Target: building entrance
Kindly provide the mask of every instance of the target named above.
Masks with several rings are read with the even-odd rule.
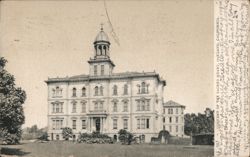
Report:
[[[96,127],[96,131],[99,132],[100,132],[100,118],[96,118],[95,122],[96,124],[95,123]]]

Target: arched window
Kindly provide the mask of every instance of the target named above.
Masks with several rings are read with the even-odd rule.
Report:
[[[98,54],[101,55],[102,55],[102,47],[101,44],[98,48],[100,53]]]
[[[124,101],[123,112],[128,112],[128,102],[126,101]]]
[[[113,112],[117,112],[117,102],[114,102],[113,105]]]
[[[99,95],[98,94],[98,86],[96,86],[95,89],[95,96]]]
[[[102,97],[103,93],[103,87],[101,85],[100,90],[100,94]]]
[[[128,93],[128,85],[126,83],[124,86],[124,95],[127,95]]]
[[[57,85],[56,90],[56,96],[60,95],[60,89]]]
[[[72,101],[72,113],[76,113],[76,109],[77,105],[76,107],[77,103],[76,101]]]
[[[82,95],[83,97],[86,96],[86,88],[84,86],[82,89]]]
[[[142,93],[141,92],[141,86],[139,85],[137,85],[138,89],[138,94]]]
[[[106,46],[103,47],[104,51],[104,55],[106,55]]]
[[[117,87],[118,86],[114,85],[113,90],[113,95],[117,95]]]
[[[76,97],[76,88],[73,88],[72,91],[72,97]]]
[[[144,94],[146,93],[146,84],[147,83],[143,82],[141,84],[141,93]]]

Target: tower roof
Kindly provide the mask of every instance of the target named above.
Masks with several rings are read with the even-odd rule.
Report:
[[[103,31],[103,29],[102,27],[99,33],[98,33],[95,39],[94,43],[99,42],[108,42],[109,44],[109,39],[107,34]]]

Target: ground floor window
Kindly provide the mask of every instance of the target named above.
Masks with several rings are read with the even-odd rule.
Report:
[[[149,129],[150,127],[150,122],[149,118],[137,118],[137,129]]]
[[[82,129],[86,129],[86,120],[82,120]]]
[[[117,119],[113,119],[113,129],[117,129]]]
[[[58,139],[60,138],[58,134],[56,136],[56,140],[60,140]]]
[[[123,119],[123,121],[124,129],[128,129],[128,119]]]
[[[72,120],[72,129],[76,129],[76,120]]]

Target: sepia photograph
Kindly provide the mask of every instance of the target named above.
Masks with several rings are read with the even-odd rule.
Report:
[[[30,157],[182,157],[214,157],[214,115],[215,111],[214,40],[214,1],[210,0],[116,0],[23,0],[19,1],[11,0],[9,1],[0,1],[0,110],[0,157],[7,157],[25,156]]]

